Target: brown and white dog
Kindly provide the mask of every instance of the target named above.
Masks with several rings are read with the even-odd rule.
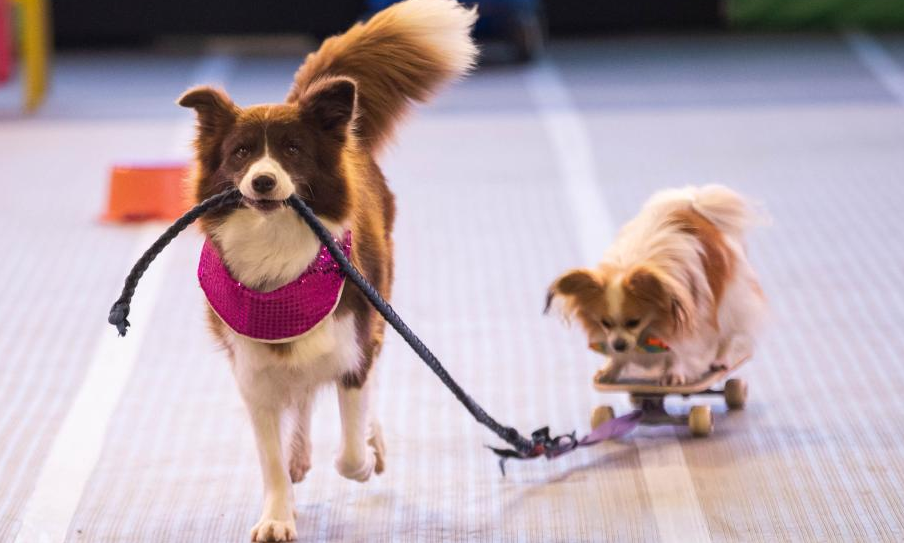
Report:
[[[664,362],[661,384],[678,385],[695,380],[711,369],[730,366],[740,358],[752,354],[754,336],[766,310],[765,298],[746,256],[744,234],[755,218],[750,205],[739,195],[721,185],[660,191],[646,203],[638,216],[624,226],[596,269],[574,269],[560,276],[549,288],[548,301],[559,299],[564,316],[576,318],[587,334],[591,345],[601,345],[610,358],[609,366],[599,375],[603,381],[615,381],[627,363],[649,366],[657,361]],[[637,347],[653,337],[663,340],[671,349],[665,353],[648,354]]]
[[[469,35],[477,14],[452,0],[407,0],[384,10],[366,22],[324,42],[299,68],[285,103],[237,107],[224,92],[207,87],[190,88],[177,103],[197,110],[196,171],[191,179],[196,202],[236,186],[244,196],[242,207],[205,217],[201,228],[216,247],[232,277],[254,290],[272,291],[299,277],[320,250],[320,243],[294,212],[281,203],[293,193],[304,199],[339,240],[348,229],[355,234],[351,260],[387,299],[393,279],[393,242],[394,198],[375,160],[412,102],[426,101],[442,84],[466,74],[474,64],[477,51]],[[229,355],[241,395],[247,405],[256,436],[265,487],[263,513],[250,534],[253,541],[280,541],[296,539],[292,482],[302,481],[310,466],[309,424],[315,391],[325,384],[337,384],[343,437],[335,465],[340,475],[361,482],[384,469],[384,448],[379,425],[370,412],[373,382],[368,376],[383,342],[384,323],[356,288],[345,288],[333,313],[301,338],[281,343],[262,342],[238,335],[209,310],[210,328]]]

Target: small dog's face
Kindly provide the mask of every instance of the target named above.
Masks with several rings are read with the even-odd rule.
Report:
[[[613,268],[603,267],[597,270],[579,269],[570,271],[558,278],[550,287],[547,299],[547,309],[556,298],[562,302],[562,311],[566,318],[576,318],[585,330],[591,343],[604,343],[609,352],[620,353],[633,351],[641,338],[650,335],[667,338],[676,333],[687,321],[687,311],[683,303],[660,276],[650,269],[639,267],[626,271]]]
[[[244,205],[265,214],[281,207],[284,200],[294,193],[305,199],[319,215],[339,222],[347,209],[349,189],[342,165],[343,156],[355,110],[356,88],[352,81],[344,78],[330,78],[312,85],[297,103],[252,106],[244,109],[235,105],[224,92],[206,87],[195,88],[185,93],[177,102],[182,106],[194,108],[198,116],[198,132],[195,146],[201,172],[196,189],[196,199],[202,200],[233,186],[242,191]]]

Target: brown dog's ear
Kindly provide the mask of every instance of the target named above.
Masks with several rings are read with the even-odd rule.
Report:
[[[320,79],[309,86],[300,102],[302,115],[315,123],[321,129],[339,139],[345,140],[347,131],[355,116],[356,106],[357,86],[352,79],[345,77],[330,77]]]
[[[188,90],[177,100],[177,104],[183,107],[192,108],[197,112],[200,134],[208,134],[219,130],[233,123],[239,113],[239,109],[223,91],[206,86],[199,86]]]
[[[548,312],[553,301],[556,296],[562,296],[569,297],[573,299],[580,299],[605,295],[605,290],[604,285],[598,281],[591,270],[583,269],[577,269],[568,272],[556,279],[548,290],[544,312]],[[572,302],[567,305],[572,308]],[[570,309],[565,313],[571,313]]]
[[[665,325],[673,333],[677,333],[691,329],[693,322],[691,315],[693,304],[689,293],[676,282],[671,281],[655,271],[645,267],[637,267],[627,274],[625,281],[626,290],[635,297],[654,305],[665,318]]]

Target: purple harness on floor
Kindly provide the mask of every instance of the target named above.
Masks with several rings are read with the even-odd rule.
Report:
[[[286,342],[301,337],[315,327],[334,311],[340,298],[345,280],[345,274],[325,246],[321,246],[318,255],[297,279],[273,291],[263,292],[251,289],[232,277],[214,244],[208,238],[203,247],[198,268],[198,279],[211,308],[232,330],[241,335],[263,342]],[[347,232],[340,244],[346,257],[351,254],[351,233]]]

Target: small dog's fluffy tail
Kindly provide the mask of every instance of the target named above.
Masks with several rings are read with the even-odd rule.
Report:
[[[358,113],[355,128],[359,147],[376,152],[390,139],[397,123],[404,115],[413,101],[425,102],[443,83],[464,76],[474,65],[478,51],[469,34],[477,16],[476,9],[466,9],[454,0],[407,0],[391,6],[378,13],[365,23],[358,23],[343,34],[327,39],[317,51],[309,55],[296,74],[287,101],[297,101],[312,83],[323,77],[344,76],[356,81]]]
[[[708,185],[697,189],[691,204],[694,209],[718,227],[722,232],[737,238],[742,238],[745,232],[752,226],[758,222],[763,222],[745,198],[736,192],[721,185]]]
[[[764,213],[754,208],[746,198],[734,191],[722,185],[713,184],[700,187],[690,187],[662,191],[653,196],[651,203],[658,205],[665,205],[670,207],[674,205],[688,205],[697,212],[715,225],[724,233],[736,239],[742,239],[745,233],[750,227],[768,222],[767,218]]]

